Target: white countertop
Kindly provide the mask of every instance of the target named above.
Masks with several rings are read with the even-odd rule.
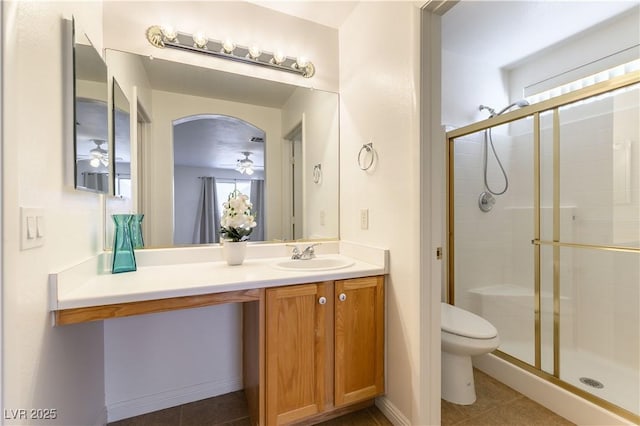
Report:
[[[354,263],[349,266],[338,269],[314,271],[277,269],[274,265],[290,258],[286,257],[264,257],[259,255],[247,258],[241,266],[230,266],[220,260],[205,262],[181,262],[162,264],[152,261],[145,261],[150,266],[139,266],[136,272],[113,274],[96,266],[100,264],[100,259],[92,260],[58,273],[50,274],[51,292],[51,310],[58,310],[179,297],[296,284],[387,274],[387,259],[388,255],[386,250],[353,246],[348,243],[340,243],[339,248],[340,253],[319,254],[317,258],[328,257],[340,258]],[[164,259],[172,254],[167,251],[180,249],[166,249],[156,254]],[[319,252],[335,251],[328,248]],[[174,252],[181,255],[185,252]]]

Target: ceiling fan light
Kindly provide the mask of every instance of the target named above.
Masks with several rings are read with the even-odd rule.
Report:
[[[97,158],[92,158],[90,161],[90,165],[95,168],[99,167],[100,165],[100,160]]]

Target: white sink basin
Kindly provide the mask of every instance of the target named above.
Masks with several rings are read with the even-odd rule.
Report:
[[[274,266],[279,269],[290,270],[313,271],[317,271],[339,269],[348,267],[354,264],[352,260],[336,257],[316,257],[316,258],[305,260],[289,260],[278,262]]]

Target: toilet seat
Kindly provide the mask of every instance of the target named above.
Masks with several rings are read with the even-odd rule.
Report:
[[[483,318],[468,311],[461,309],[449,304],[441,302],[441,330],[445,332],[457,335],[463,337],[478,339],[491,339],[497,336],[497,330],[493,325]]]

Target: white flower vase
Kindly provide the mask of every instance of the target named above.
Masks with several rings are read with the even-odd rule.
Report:
[[[246,253],[246,241],[236,242],[228,241],[224,241],[223,246],[223,254],[226,261],[228,265],[241,265],[245,259]]]

